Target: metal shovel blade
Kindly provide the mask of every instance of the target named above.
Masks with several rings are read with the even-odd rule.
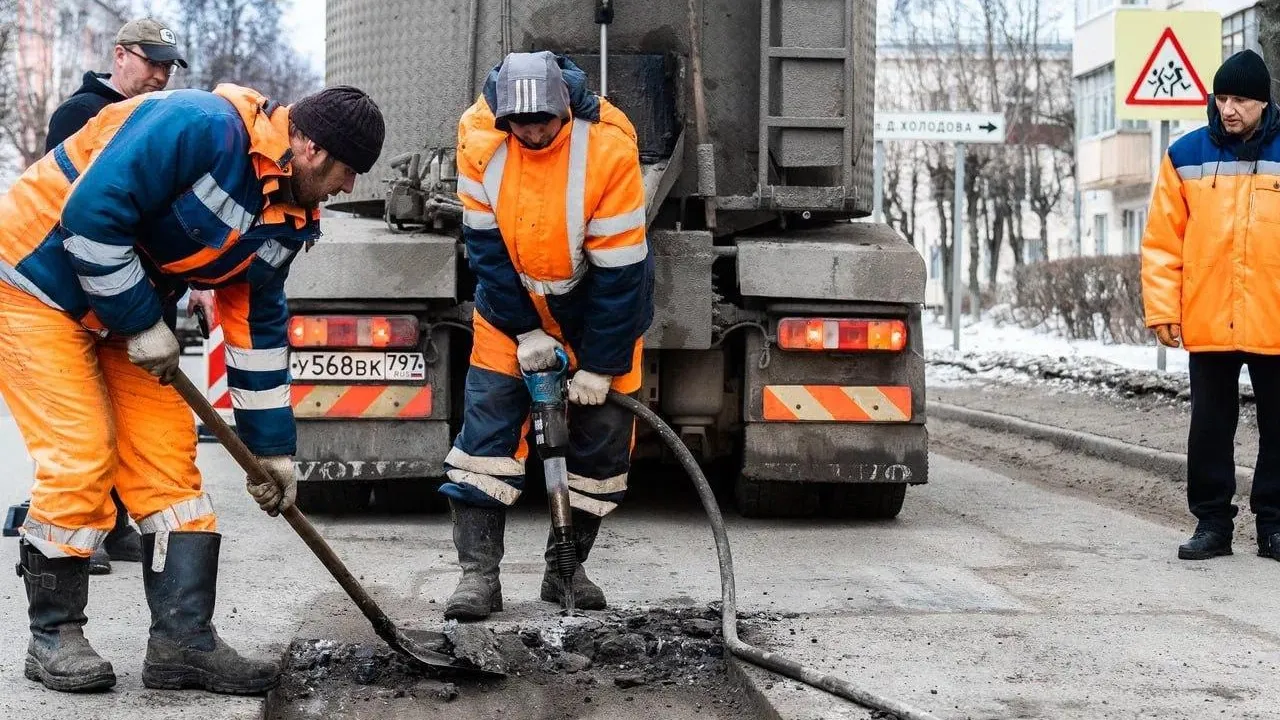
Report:
[[[448,655],[424,648],[414,642],[396,626],[351,573],[310,521],[297,507],[292,506],[281,514],[371,623],[376,634],[393,649],[425,666],[483,677],[504,677],[502,673],[481,669]],[[175,388],[211,432],[215,435],[237,462],[251,477],[270,479],[256,458],[184,373],[179,372],[173,383]]]

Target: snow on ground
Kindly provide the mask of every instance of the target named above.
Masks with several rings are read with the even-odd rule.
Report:
[[[1133,370],[1157,370],[1157,350],[1154,344],[1148,345],[1115,344],[1084,340],[1070,340],[1059,335],[1026,328],[1012,324],[998,324],[987,316],[975,324],[970,317],[963,318],[960,342],[960,354],[1013,353],[1068,359],[1084,357],[1102,360]],[[952,349],[953,331],[944,326],[941,316],[926,314],[924,321],[924,346],[927,354]],[[1188,353],[1181,349],[1166,349],[1167,372],[1187,373]]]
[[[1019,373],[1120,387],[1137,392],[1150,391],[1185,393],[1189,353],[1181,349],[1166,349],[1166,372],[1158,372],[1156,345],[1139,345],[1068,339],[1055,332],[1030,329],[996,320],[989,316],[975,322],[969,317],[963,318],[959,353],[953,351],[953,334],[939,314],[926,312],[923,321],[925,355],[936,366],[931,369],[930,380],[950,384],[968,384],[967,380],[979,379],[1009,382]],[[1246,368],[1242,372],[1241,385],[1247,397],[1252,395]],[[942,371],[938,365],[948,365],[955,369]]]

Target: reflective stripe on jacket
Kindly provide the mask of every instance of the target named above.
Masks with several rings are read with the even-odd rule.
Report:
[[[249,89],[224,84],[213,92],[182,90],[148,93],[106,107],[84,127],[30,167],[0,201],[0,279],[73,316],[88,328],[131,336],[161,321],[161,299],[178,297],[187,287],[214,288],[227,340],[228,377],[241,436],[257,454],[293,454],[295,434],[289,393],[284,279],[294,254],[319,235],[318,210],[299,208],[287,199],[289,164],[288,110]]]

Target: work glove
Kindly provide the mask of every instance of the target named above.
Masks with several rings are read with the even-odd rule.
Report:
[[[150,328],[128,338],[127,343],[127,353],[130,361],[160,379],[161,384],[167,385],[171,383],[179,371],[180,346],[176,336],[161,319]]]
[[[542,330],[538,329],[518,336],[517,360],[522,371],[528,373],[542,371],[556,366],[558,362],[556,351],[562,349],[561,344]]]
[[[268,456],[258,458],[259,463],[270,477],[264,481],[251,476],[246,477],[246,486],[249,493],[264,511],[273,517],[286,510],[294,504],[297,491],[295,467],[292,456]]]
[[[607,396],[612,384],[612,377],[581,370],[571,378],[568,387],[568,393],[570,402],[581,405],[603,405],[606,401]]]

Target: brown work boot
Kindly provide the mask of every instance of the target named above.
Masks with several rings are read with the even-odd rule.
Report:
[[[29,605],[30,627],[32,634],[25,662],[24,674],[28,679],[40,682],[51,690],[67,692],[85,692],[105,690],[113,686],[117,680],[111,664],[95,651],[84,636],[82,628],[88,622],[84,612],[88,600],[89,559],[76,557],[48,558],[24,539],[19,543],[20,559],[16,572],[24,578]]]
[[[499,566],[504,553],[505,509],[471,506],[449,499],[453,519],[453,536],[463,574],[461,579],[446,605],[445,618],[466,621],[483,620],[493,612],[503,610]]]
[[[602,589],[589,579],[582,565],[587,559],[596,539],[601,522],[601,517],[574,510],[572,520],[578,559],[578,564],[571,582],[574,593],[575,608],[585,610],[601,610],[607,606],[606,599]],[[563,605],[563,586],[555,562],[554,544],[555,540],[553,530],[549,534],[545,556],[546,564],[540,595],[542,600]]]
[[[220,534],[212,532],[169,532],[163,571],[152,571],[156,534],[144,534],[144,585],[152,619],[150,634],[142,676],[144,686],[155,689],[202,689],[212,692],[239,695],[263,695],[278,684],[280,673],[279,663],[245,659],[220,638],[211,622],[215,601]]]

